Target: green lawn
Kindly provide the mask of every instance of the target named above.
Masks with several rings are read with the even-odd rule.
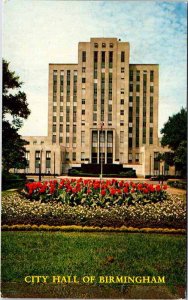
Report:
[[[40,297],[44,297],[45,293],[44,289],[49,289],[50,285],[37,285],[32,286],[23,282],[26,275],[43,275],[47,276],[60,275],[64,275],[77,276],[77,278],[81,278],[86,275],[100,276],[104,275],[109,276],[165,276],[167,285],[171,289],[171,293],[176,286],[183,288],[185,286],[186,256],[186,237],[178,235],[140,234],[110,233],[67,233],[53,232],[49,233],[43,232],[2,232],[2,291],[5,296],[37,296],[38,294],[33,294],[34,287]],[[53,292],[47,291],[48,295],[59,297],[69,297],[73,296],[68,290],[73,292],[76,288],[75,284],[70,290],[70,285],[62,286],[53,286]],[[105,292],[101,294],[93,291],[91,298],[108,296],[109,290],[112,296],[114,291],[120,289],[120,285],[110,284],[102,287]],[[90,297],[86,291],[86,284],[82,290],[76,297]],[[23,290],[25,286],[25,290],[16,295],[15,291],[19,289]],[[89,290],[100,288],[95,285]],[[121,298],[121,295],[114,294],[114,297]],[[30,289],[32,289],[32,295],[28,294]],[[43,290],[40,295],[41,288]],[[55,292],[56,288],[59,291]]]

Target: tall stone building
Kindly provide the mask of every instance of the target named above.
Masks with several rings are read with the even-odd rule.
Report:
[[[26,154],[28,162],[28,167],[25,171],[31,173],[39,172],[39,166],[42,173],[55,173],[59,174],[66,173],[69,168],[86,164],[99,164],[102,158],[103,164],[122,164],[124,168],[129,167],[135,169],[138,176],[152,175],[159,174],[159,164],[155,158],[159,152],[165,152],[160,146],[158,136],[158,113],[159,91],[159,66],[155,64],[130,64],[130,47],[129,43],[116,38],[91,38],[89,42],[79,42],[78,47],[78,64],[49,64],[48,125],[48,137],[24,137],[29,143]]]

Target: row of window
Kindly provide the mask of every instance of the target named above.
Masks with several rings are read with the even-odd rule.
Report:
[[[105,63],[103,62],[105,62],[105,57],[107,52],[106,51],[102,51],[101,54],[101,62]],[[125,61],[125,52],[123,51],[121,51],[120,56],[121,62],[124,63]],[[98,62],[98,51],[94,51],[94,64]],[[109,63],[112,63],[113,61],[113,51],[109,51]],[[87,59],[86,52],[86,51],[82,51],[82,62],[86,62],[86,57]]]
[[[97,47],[101,45],[100,44],[96,43],[94,43],[94,47],[97,48],[99,48]],[[102,48],[105,48],[106,47],[106,43],[103,43],[101,44]],[[112,48],[113,48],[114,44],[113,43],[109,43],[109,47]]]
[[[138,70],[135,71],[131,70],[129,72],[129,80],[131,83],[134,79],[134,75],[136,80],[136,81],[140,81],[140,71]],[[152,70],[150,70],[150,82],[154,82],[154,71]],[[143,74],[147,74],[147,73],[146,69],[144,72],[143,70]]]
[[[133,90],[135,86],[135,84],[134,86],[131,82],[129,85],[129,92],[133,92]],[[136,92],[140,92],[140,84],[136,84]],[[150,88],[150,93],[154,93],[154,86],[151,85]],[[143,95],[145,95],[147,90],[145,88],[143,91]]]
[[[139,122],[140,121],[136,122],[136,147],[139,147]],[[151,126],[149,129],[149,144],[152,145],[153,143],[153,129]],[[145,144],[146,144],[146,127],[143,127],[143,132],[142,143]],[[132,136],[129,136],[128,143],[128,147],[131,148],[133,147],[133,140]],[[132,133],[132,130],[130,126],[129,129],[129,133]]]

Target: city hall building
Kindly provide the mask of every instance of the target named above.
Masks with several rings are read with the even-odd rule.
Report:
[[[26,147],[26,156],[28,164],[25,173],[41,173],[62,174],[67,173],[68,169],[85,165],[99,165],[102,159],[103,165],[121,165],[125,168],[133,168],[138,176],[155,175],[161,172],[159,162],[155,160],[158,154],[165,151],[160,145],[158,135],[159,77],[159,64],[130,64],[129,60],[130,54],[130,47],[129,43],[116,38],[91,38],[89,42],[79,42],[78,47],[78,64],[49,64],[48,127],[48,136],[24,137],[29,143]],[[165,166],[166,175],[174,171]]]

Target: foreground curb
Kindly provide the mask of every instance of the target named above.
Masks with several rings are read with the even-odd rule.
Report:
[[[68,226],[57,226],[39,225],[34,225],[26,224],[28,225],[22,224],[19,224],[15,225],[2,225],[1,227],[2,231],[32,231],[52,231],[73,232],[118,232],[139,233],[157,233],[178,234],[186,234],[186,229],[161,228],[141,228],[127,227],[123,226],[118,228],[112,227],[102,227],[82,226],[78,226],[74,225]]]

